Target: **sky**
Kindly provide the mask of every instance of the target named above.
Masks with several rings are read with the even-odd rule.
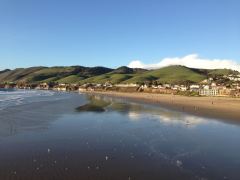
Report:
[[[21,67],[42,66],[65,66],[72,65],[95,66],[105,66],[115,68],[119,66],[126,65],[132,67],[155,68],[173,64],[180,64],[195,67],[203,66],[205,68],[223,67],[235,69],[240,69],[240,13],[239,9],[240,5],[240,0],[42,0],[38,1],[34,0],[0,0],[0,69]]]

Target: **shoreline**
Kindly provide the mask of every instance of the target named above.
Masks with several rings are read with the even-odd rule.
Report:
[[[177,111],[184,112],[193,115],[197,116],[223,120],[224,121],[236,122],[240,123],[240,98],[216,97],[191,97],[176,95],[161,94],[145,93],[139,93],[137,92],[133,93],[106,91],[102,92],[98,91],[92,92],[83,92],[87,94],[110,96],[108,97],[124,98],[149,103],[162,106],[163,107]]]

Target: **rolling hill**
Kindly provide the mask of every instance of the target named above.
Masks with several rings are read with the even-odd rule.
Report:
[[[153,70],[140,69],[136,68],[131,68],[124,66],[120,67],[116,69],[112,69],[104,67],[89,67],[77,66],[61,67],[63,66],[55,67],[41,67],[19,68],[12,70],[8,70],[0,71],[0,83],[9,82],[17,82],[36,83],[45,82],[68,83],[77,83],[81,84],[88,83],[101,83],[110,82],[114,84],[123,83],[140,83],[157,81],[161,83],[173,83],[177,84],[184,83],[196,83],[200,82],[208,77],[212,77],[222,75],[226,75],[238,73],[238,72],[226,69],[217,69],[213,70],[199,69],[190,68],[176,65]]]
[[[142,74],[136,76],[124,82],[127,83],[137,83],[147,81],[157,81],[161,83],[179,83],[188,81],[189,82],[199,82],[205,79],[206,78],[206,74],[198,73],[193,70],[193,69],[182,66],[169,66],[160,69],[148,71]]]
[[[21,81],[30,83],[49,82],[53,82],[51,81],[57,82],[59,81],[63,83],[70,83],[77,82],[83,79],[98,75],[107,73],[112,71],[112,69],[103,67],[94,67],[94,68],[79,66],[72,66],[68,67],[38,67],[24,68],[20,68],[13,70],[4,72],[0,74],[0,82],[16,82]]]
[[[96,76],[82,80],[81,82],[80,80],[80,84],[89,83],[101,83],[110,82],[114,84],[122,83],[123,82],[132,78],[137,75],[141,75],[142,73],[147,72],[147,70],[135,68],[129,68],[125,66],[123,66],[116,69],[111,72],[97,76]]]

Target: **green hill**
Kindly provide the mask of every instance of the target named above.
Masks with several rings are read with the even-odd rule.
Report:
[[[0,74],[0,82],[13,82],[22,81],[31,83],[36,82],[42,82],[59,81],[67,83],[72,83],[77,82],[83,79],[98,75],[107,73],[112,71],[112,69],[103,67],[96,67],[92,68],[79,66],[72,66],[68,67],[41,67],[23,68],[19,68],[11,71],[7,71]]]
[[[114,84],[120,83],[124,81],[133,77],[133,75],[131,74],[118,74],[112,73],[109,73],[105,74],[89,78],[85,79],[79,82],[82,84],[87,83],[101,83],[110,82]]]
[[[147,70],[143,69],[135,68],[131,68],[124,66],[123,66],[113,70],[114,71],[102,75],[96,76],[82,80],[83,81],[80,81],[81,84],[88,83],[101,83],[110,82],[114,84],[122,83],[123,82],[136,76],[137,75],[139,75],[145,72],[147,72]]]
[[[60,79],[55,80],[56,82],[61,83],[77,83],[85,78],[77,75],[71,75]]]
[[[121,67],[109,73],[98,76],[96,76],[80,81],[82,83],[101,83],[110,82],[114,84],[119,83],[141,83],[153,81],[157,81],[163,83],[176,83],[193,82],[193,83],[202,81],[203,80],[207,77],[205,74],[196,72],[196,70],[182,66],[168,66],[170,67],[165,67],[160,69],[154,70],[135,71],[134,69],[129,68],[125,67]]]
[[[237,74],[235,73],[239,74],[237,73],[239,72],[228,69],[216,69],[212,70],[208,70],[208,74],[211,75],[224,75]]]
[[[206,78],[206,75],[195,72],[193,69],[182,66],[170,66],[159,69],[148,71],[140,75],[134,77],[124,82],[127,83],[138,83],[148,81],[157,81],[163,83],[172,83],[191,82],[199,82]]]
[[[136,68],[131,68],[124,66],[122,66],[112,71],[112,73],[121,74],[131,74],[142,73],[148,71],[146,69]]]
[[[31,67],[29,68],[18,68],[14,70],[4,72],[0,74],[0,82],[6,82],[4,81],[13,82],[18,81],[25,80],[26,77],[30,76],[36,72],[42,69],[44,69],[44,67]]]
[[[20,68],[13,70],[8,70],[0,71],[0,82],[22,82],[35,83],[46,82],[69,83],[77,83],[81,84],[88,83],[101,83],[110,82],[114,84],[123,83],[142,83],[156,81],[160,83],[174,83],[178,84],[183,83],[197,83],[209,77],[213,77],[226,75],[238,73],[239,72],[226,69],[220,69],[210,70],[189,68],[187,67],[175,65],[153,70],[147,70],[143,69],[131,68],[124,66],[120,67],[116,69],[112,69],[103,67],[85,67],[81,66],[57,67],[40,67]]]

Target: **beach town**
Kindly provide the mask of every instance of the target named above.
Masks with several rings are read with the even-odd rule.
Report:
[[[73,83],[75,84],[51,82],[49,83],[46,82],[38,83],[14,82],[6,82],[0,84],[0,88],[4,88],[9,89],[9,88],[24,89],[50,90],[59,91],[63,91],[96,92],[130,92],[128,93],[135,92],[153,93],[160,94],[169,94],[189,96],[208,96],[215,97],[213,96],[222,97],[240,97],[240,74],[236,75],[230,75],[226,76],[226,75],[215,78],[209,77],[211,78],[206,79],[199,83],[195,83],[193,84],[189,83],[179,84],[171,84],[165,83],[167,84],[158,83],[157,81],[138,84],[133,83],[125,84],[114,84],[110,82],[105,82],[104,84],[96,83],[89,83],[81,84]]]

